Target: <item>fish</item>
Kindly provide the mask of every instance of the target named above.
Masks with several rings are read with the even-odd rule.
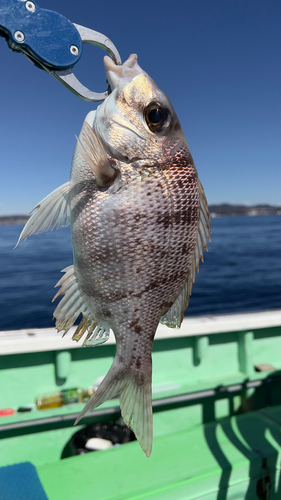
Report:
[[[122,417],[127,425],[131,426],[146,456],[151,455],[153,436],[152,390],[152,345],[159,322],[172,328],[179,328],[188,305],[195,277],[211,232],[207,200],[179,120],[168,97],[139,65],[136,54],[132,54],[123,65],[117,65],[107,55],[104,59],[105,69],[111,92],[98,108],[87,115],[76,143],[71,168],[70,180],[52,192],[35,207],[20,236],[19,241],[37,233],[60,228],[70,224],[73,250],[73,264],[63,270],[63,276],[56,285],[59,289],[53,300],[62,297],[55,310],[56,328],[65,335],[79,317],[80,321],[72,338],[78,342],[82,337],[86,346],[102,345],[108,338],[112,329],[116,340],[116,354],[109,371],[78,417],[75,424],[89,411],[114,397],[119,396]]]

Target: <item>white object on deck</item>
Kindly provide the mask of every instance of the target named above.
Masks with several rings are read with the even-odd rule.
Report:
[[[281,309],[276,310],[248,313],[220,315],[185,318],[180,329],[172,329],[159,324],[155,339],[174,338],[189,336],[241,331],[249,331],[256,329],[281,326]],[[76,327],[72,327],[64,338],[54,328],[13,330],[0,332],[0,355],[44,351],[54,351],[67,349],[81,347],[82,341],[78,342],[70,340]],[[114,335],[111,331],[109,339],[105,345],[115,343]]]
[[[101,438],[91,438],[86,442],[85,447],[85,448],[89,450],[96,451],[105,450],[110,448],[113,447],[113,443],[109,440]]]

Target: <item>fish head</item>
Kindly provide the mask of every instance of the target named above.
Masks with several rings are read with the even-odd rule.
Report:
[[[174,157],[177,151],[183,148],[190,154],[180,123],[169,99],[165,94],[138,64],[136,55],[132,54],[123,65],[117,65],[107,55],[104,60],[107,79],[111,89],[111,93],[108,97],[97,109],[93,126],[95,131],[100,138],[107,153],[111,157],[124,162],[142,165],[150,160],[150,164],[163,164]]]

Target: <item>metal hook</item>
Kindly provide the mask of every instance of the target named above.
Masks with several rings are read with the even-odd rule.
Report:
[[[109,94],[109,90],[102,93],[97,93],[90,90],[81,83],[76,77],[72,71],[72,67],[65,70],[59,70],[51,71],[46,67],[43,68],[49,72],[75,94],[84,100],[91,102],[95,102],[105,100]],[[98,32],[82,26],[73,23],[79,33],[83,43],[91,44],[99,47],[106,51],[113,59],[116,64],[121,65],[122,63],[121,58],[118,51],[111,40],[104,35]]]
[[[109,95],[109,89],[103,93],[92,92],[79,81],[72,72],[73,67],[81,59],[83,43],[93,44],[105,50],[114,60],[116,64],[121,64],[121,58],[114,44],[103,34],[73,23],[57,12],[40,8],[33,0],[0,0],[0,36],[4,37],[12,50],[23,53],[38,67],[51,74],[78,96],[87,101],[102,101]]]

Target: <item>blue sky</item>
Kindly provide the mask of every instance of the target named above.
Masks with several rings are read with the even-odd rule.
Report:
[[[168,95],[179,117],[208,199],[209,203],[281,204],[281,0],[143,0],[139,3],[128,0],[97,2],[90,0],[41,0],[40,7],[58,11],[72,21],[106,34],[118,48],[123,61],[132,53],[138,53],[140,65]],[[85,102],[75,96],[51,76],[35,67],[23,55],[12,53],[4,40],[0,38],[1,73],[0,84],[0,144],[1,150],[0,215],[7,214],[27,213],[48,193],[69,179],[70,167],[75,141],[87,113],[97,105]],[[105,78],[102,60],[105,52],[92,46],[84,46],[83,56],[74,71],[81,81],[95,91],[105,91]]]

